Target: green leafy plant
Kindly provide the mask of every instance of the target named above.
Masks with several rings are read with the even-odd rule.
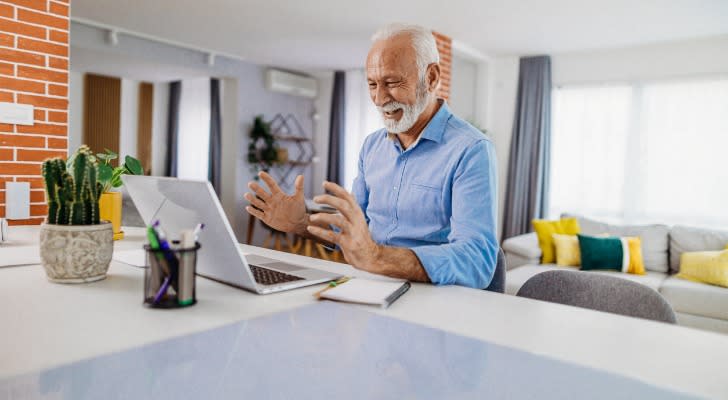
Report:
[[[99,224],[99,198],[102,192],[102,184],[97,180],[98,164],[95,157],[87,146],[83,145],[73,154],[68,163],[60,158],[54,158],[44,161],[42,168],[42,175],[45,183],[46,195],[48,207],[48,223],[62,225],[86,225]]]
[[[248,162],[254,166],[258,170],[268,171],[278,160],[277,144],[275,138],[271,133],[271,129],[270,124],[265,122],[261,114],[255,117],[253,126],[250,133],[251,140],[248,149]]]
[[[108,192],[114,188],[120,188],[123,184],[121,176],[126,174],[131,175],[143,175],[143,168],[139,160],[131,156],[127,155],[123,164],[115,168],[110,165],[111,161],[118,158],[118,154],[108,149],[104,149],[106,153],[97,153],[95,157],[102,161],[99,167],[99,174],[98,179],[101,183],[103,187],[103,193]]]

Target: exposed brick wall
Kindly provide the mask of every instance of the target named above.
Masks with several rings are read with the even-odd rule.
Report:
[[[441,81],[437,96],[445,99],[445,100],[449,99],[450,91],[451,73],[452,51],[451,45],[453,40],[449,37],[438,32],[433,31],[433,35],[435,38],[440,56],[441,76]]]
[[[31,182],[31,219],[22,221],[9,221],[13,224],[40,224],[47,214],[40,170],[41,162],[48,157],[59,156],[65,157],[67,153],[69,43],[69,14],[70,0],[0,0],[0,102],[10,102],[33,105],[35,124],[31,126],[0,124],[0,217],[5,216],[5,181]]]

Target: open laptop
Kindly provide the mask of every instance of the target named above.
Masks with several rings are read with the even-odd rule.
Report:
[[[200,248],[197,258],[197,273],[202,276],[260,294],[272,293],[338,279],[341,275],[326,272],[255,255],[247,255],[243,254],[217,196],[209,182],[160,177],[122,175],[122,180],[144,222],[149,225],[158,219],[170,238],[177,238],[182,230],[194,228],[198,223],[204,223],[205,227],[199,235]]]

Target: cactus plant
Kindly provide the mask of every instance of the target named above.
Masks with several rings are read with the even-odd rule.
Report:
[[[46,198],[48,205],[48,223],[59,225],[94,225],[100,223],[99,214],[99,198],[103,186],[97,181],[98,164],[94,156],[88,147],[84,145],[77,150],[68,164],[59,158],[48,159],[43,163],[42,174],[45,182]]]

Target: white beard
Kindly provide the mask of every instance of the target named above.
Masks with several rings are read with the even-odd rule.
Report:
[[[431,95],[427,90],[426,85],[418,84],[416,102],[412,105],[408,105],[400,102],[392,101],[382,106],[377,108],[379,112],[386,130],[390,133],[397,134],[410,130],[427,106]],[[395,111],[402,108],[402,117],[398,120],[391,119],[385,117],[384,113]]]

